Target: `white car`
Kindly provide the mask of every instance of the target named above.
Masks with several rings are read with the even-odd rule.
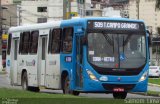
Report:
[[[149,66],[149,77],[160,77],[160,67],[158,66]]]

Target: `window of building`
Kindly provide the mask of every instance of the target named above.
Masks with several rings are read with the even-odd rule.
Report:
[[[21,34],[20,39],[20,51],[19,52],[23,54],[27,54],[28,52],[29,46],[29,42],[30,32],[23,32],[23,34]]]
[[[87,11],[86,12],[86,16],[93,16],[93,11],[89,10]]]
[[[8,40],[7,52],[8,56],[10,54],[11,44],[12,34],[10,34],[9,33]]]
[[[29,48],[30,46],[29,52],[32,54],[36,54],[37,53],[38,43],[39,32],[37,31],[32,31],[31,33],[30,40],[30,44]]]
[[[47,22],[47,18],[38,18],[37,21],[37,23],[43,23]]]
[[[85,0],[78,0],[78,3],[83,4],[85,3]]]
[[[63,52],[66,53],[71,53],[72,51],[72,47],[73,33],[73,28],[65,28],[63,31]]]
[[[47,12],[47,7],[37,7],[37,12]]]
[[[53,29],[51,33],[50,34],[49,47],[49,53],[53,53],[51,54],[56,53],[60,53],[61,39],[61,34],[62,30],[60,29]]]

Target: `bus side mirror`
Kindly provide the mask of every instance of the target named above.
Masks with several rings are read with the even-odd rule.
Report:
[[[152,44],[151,33],[150,34],[149,30],[147,30],[147,34],[148,42],[149,48]]]
[[[150,48],[152,44],[152,40],[150,36],[148,38],[148,44]]]

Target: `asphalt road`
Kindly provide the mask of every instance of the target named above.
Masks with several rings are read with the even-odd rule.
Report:
[[[112,94],[104,94],[90,93],[81,93],[80,96],[82,96],[90,98],[113,98]],[[11,86],[8,82],[10,80],[7,80],[6,75],[0,75],[0,88],[5,87],[6,88],[10,88],[21,89],[20,85],[19,87],[15,86]],[[147,96],[136,94],[130,94],[130,92],[127,96],[127,98],[158,98],[156,97],[151,96]],[[41,90],[42,93],[52,93],[53,94],[62,93],[62,91],[58,90]],[[157,89],[151,86],[149,86],[149,89]]]

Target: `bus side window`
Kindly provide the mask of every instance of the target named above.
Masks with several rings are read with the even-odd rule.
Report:
[[[23,33],[20,33],[20,40],[19,49],[19,53],[21,53],[22,47],[23,37]]]
[[[7,53],[9,56],[10,54],[11,44],[12,34],[9,34],[8,40]]]
[[[23,35],[21,35],[20,48],[20,53],[25,54],[29,53],[28,52],[29,46],[29,42],[30,32],[23,32]]]
[[[63,32],[63,52],[66,53],[71,53],[72,52],[72,48],[73,34],[73,28],[65,28]]]
[[[60,48],[61,44],[60,46],[61,42],[61,29],[53,29],[52,34],[51,43],[50,41],[51,47],[51,51],[52,55],[54,53],[60,53]]]
[[[29,47],[30,47],[29,52],[32,54],[36,54],[37,53],[38,43],[39,31],[32,31],[31,33],[30,40],[29,44],[30,42]]]
[[[51,45],[52,35],[52,31],[50,30],[49,34],[49,38],[48,49],[48,53],[51,53]]]

